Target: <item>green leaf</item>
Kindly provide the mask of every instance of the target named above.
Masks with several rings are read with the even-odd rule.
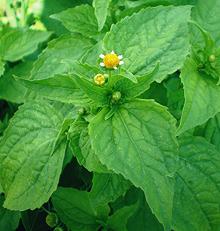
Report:
[[[183,231],[193,230],[196,231],[215,231],[220,229],[220,213],[219,209],[220,203],[220,169],[220,153],[218,153],[214,146],[207,142],[204,138],[194,137],[188,137],[180,140],[180,151],[179,168],[176,174],[176,178],[174,202],[173,215],[174,230]]]
[[[220,97],[220,86],[217,86],[215,82],[211,77],[204,73],[198,70],[197,65],[192,59],[187,59],[183,68],[181,72],[181,80],[183,84],[184,89],[185,103],[183,109],[180,125],[178,129],[178,134],[180,134],[187,130],[188,130],[204,123],[209,119],[217,114],[220,110],[220,101],[215,99],[217,99]]]
[[[154,81],[154,78],[157,73],[159,69],[159,65],[157,65],[155,69],[150,73],[146,74],[142,76],[137,77],[137,83],[135,83],[130,80],[126,78],[123,78],[116,82],[115,86],[113,87],[118,91],[120,91],[125,98],[133,98],[138,96],[150,88],[150,84]]]
[[[134,74],[143,75],[152,70],[159,60],[160,62],[160,68],[157,75],[155,76],[155,80],[160,82],[169,74],[173,73],[181,67],[189,51],[189,45],[187,21],[190,15],[190,6],[181,6],[177,7],[169,6],[165,7],[163,6],[159,6],[154,8],[146,8],[137,13],[125,18],[115,25],[112,26],[110,32],[105,35],[104,42],[104,48],[108,51],[114,50],[115,52],[124,56],[124,64],[123,68],[126,69]]]
[[[73,35],[67,34],[51,41],[48,46],[44,51],[39,57],[37,61],[34,64],[31,74],[31,79],[43,79],[51,77],[56,74],[60,74],[69,72],[69,65],[65,64],[66,61],[71,60],[74,62],[76,60],[80,60],[82,56],[86,53],[88,49],[92,47],[92,42],[88,39],[78,35]]]
[[[52,195],[52,202],[62,222],[68,226],[71,230],[78,231],[92,231],[97,230],[101,225],[96,221],[102,219],[102,215],[106,216],[109,212],[107,210],[99,211],[93,205],[89,197],[89,193],[85,191],[81,191],[71,188],[63,188],[59,187],[57,191]]]
[[[141,191],[139,194],[138,201],[138,206],[136,210],[133,215],[129,218],[127,225],[127,227],[128,231],[138,230],[139,231],[162,231],[164,230],[162,225],[160,224],[156,218],[152,213],[144,197],[144,194],[143,196]]]
[[[27,80],[19,78],[15,78],[26,87],[31,90],[35,92],[35,93],[48,99],[59,101],[64,103],[85,104],[89,102],[89,98],[84,95],[82,90],[79,89],[74,80],[74,76],[62,74],[59,74],[54,76],[50,78],[38,80]]]
[[[179,120],[181,117],[182,110],[184,103],[184,93],[183,88],[179,75],[175,74],[163,85],[166,87],[167,93],[166,91],[168,101],[167,104],[168,107],[170,112]]]
[[[17,65],[13,68],[10,68],[0,79],[0,99],[2,99],[15,103],[19,103],[17,104],[24,102],[28,97],[28,95],[26,95],[27,91],[27,89],[20,83],[13,78],[13,75],[22,76],[22,78],[24,78],[29,75],[30,72],[32,67],[33,62],[25,62]]]
[[[108,12],[108,9],[111,2],[111,0],[104,0],[106,1],[100,0],[93,0],[93,6],[95,9],[95,15],[97,19],[98,25],[98,31],[101,31],[102,30],[106,20]]]
[[[51,18],[61,21],[62,24],[71,32],[79,33],[86,37],[92,37],[98,35],[98,29],[97,20],[95,16],[93,7],[89,5],[85,4],[85,5],[76,6],[76,7],[68,9],[59,13],[52,15]]]
[[[128,220],[134,213],[137,207],[137,206],[135,203],[134,205],[126,206],[118,210],[112,215],[109,218],[107,224],[112,230],[117,231],[127,231],[127,224]]]
[[[16,230],[19,224],[20,216],[20,212],[15,211],[11,211],[6,209],[2,207],[4,199],[3,195],[0,195],[0,230],[5,231],[12,231]]]
[[[102,70],[96,66],[93,66],[86,63],[85,64],[75,61],[74,64],[71,60],[69,64],[70,66],[69,72],[70,71],[72,73],[81,77],[84,77],[92,80],[97,74],[105,74],[103,70]]]
[[[110,202],[113,202],[119,197],[126,193],[127,189],[130,187],[130,183],[121,176],[113,173],[105,174],[95,173],[93,177],[93,184],[92,188],[90,192],[90,197],[92,200],[94,204],[98,205],[102,204],[106,204]]]
[[[11,120],[9,125],[5,132],[3,137],[0,141],[0,166],[1,170],[0,175],[0,180],[3,188],[6,195],[6,199],[4,203],[4,207],[9,209],[22,211],[25,210],[38,208],[49,199],[52,193],[56,190],[62,168],[66,145],[64,141],[57,147],[57,143],[64,118],[64,116],[53,106],[44,101],[36,102],[32,101],[22,105]]]
[[[45,41],[50,37],[51,33],[52,32],[46,32],[20,28],[8,28],[4,30],[6,31],[1,32],[0,45],[0,56],[5,60],[13,62],[18,60],[34,52],[37,48],[39,43],[41,43]]]
[[[0,78],[4,73],[5,69],[4,65],[5,67],[5,62],[4,61],[0,59]]]
[[[111,91],[108,89],[107,88],[96,85],[95,84],[93,81],[93,79],[89,80],[86,78],[81,77],[76,75],[74,78],[74,80],[76,84],[80,88],[81,88],[88,97],[99,105],[102,106],[108,105],[110,101]]]
[[[105,165],[116,173],[121,174],[132,182],[135,186],[139,187],[144,191],[148,202],[153,211],[167,229],[171,225],[173,191],[173,182],[172,175],[175,170],[177,147],[175,136],[175,121],[171,115],[167,112],[165,108],[151,100],[134,100],[121,106],[110,119],[105,120],[106,113],[108,113],[108,109],[103,109],[91,122],[89,126],[89,132],[93,148],[101,163]]]
[[[220,152],[220,141],[219,143],[220,137],[220,115],[219,113],[213,118],[212,118],[203,126],[202,127],[203,132],[200,135],[204,136],[209,142],[215,145],[216,149]]]
[[[220,1],[216,0],[210,0],[206,2],[206,1],[201,0],[197,0],[197,2],[195,6],[192,10],[192,18],[196,21],[197,21],[199,25],[209,32],[210,32],[212,37],[214,38],[218,45],[220,45],[220,34],[219,30],[220,24],[220,16],[219,11],[220,5]]]
[[[68,137],[70,141],[70,145],[73,151],[74,155],[77,159],[80,165],[83,165],[88,171],[93,172],[91,171],[103,173],[104,172],[108,172],[108,171],[105,166],[101,164],[99,160],[95,154],[93,148],[92,150],[90,138],[88,134],[88,124],[86,121],[82,120],[76,120],[71,126],[68,133]]]

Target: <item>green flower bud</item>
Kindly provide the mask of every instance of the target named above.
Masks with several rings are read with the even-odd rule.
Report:
[[[209,57],[209,62],[215,62],[216,58],[217,57],[213,54],[212,53]]]
[[[81,107],[83,108],[79,108],[77,112],[77,113],[82,116],[83,115],[84,115],[86,111],[85,108]]]
[[[120,100],[121,98],[121,92],[117,91],[113,93],[112,96],[112,100],[116,102]]]
[[[57,225],[59,220],[57,215],[55,215],[57,214],[52,212],[50,213],[46,216],[46,222],[48,226],[52,228],[56,226]]]
[[[62,231],[64,230],[60,227],[57,227],[53,230],[56,231]]]

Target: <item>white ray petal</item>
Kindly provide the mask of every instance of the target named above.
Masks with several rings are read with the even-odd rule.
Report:
[[[102,60],[105,56],[104,54],[100,54],[99,56]]]
[[[111,54],[115,54],[115,53],[112,49]]]
[[[105,67],[105,65],[102,61],[100,64],[100,66]]]
[[[119,60],[123,59],[123,55],[118,55]]]
[[[119,64],[119,65],[123,65],[124,63],[124,61],[120,61]]]

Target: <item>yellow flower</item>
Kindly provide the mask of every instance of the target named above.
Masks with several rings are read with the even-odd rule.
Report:
[[[109,69],[118,69],[116,68],[120,65],[123,65],[124,63],[124,61],[122,61],[123,57],[122,55],[117,55],[113,50],[111,53],[107,54],[106,55],[102,54],[99,56],[102,60],[103,58],[103,62],[100,63],[100,66],[105,67]]]
[[[102,74],[97,74],[94,78],[94,82],[98,85],[100,86],[104,85],[105,81],[105,76]]]

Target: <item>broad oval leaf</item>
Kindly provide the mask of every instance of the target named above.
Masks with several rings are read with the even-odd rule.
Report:
[[[5,60],[13,62],[18,60],[34,52],[37,48],[39,43],[46,41],[50,36],[51,32],[36,31],[27,29],[17,28],[7,28],[1,32],[0,43],[0,57],[2,57],[4,61]]]
[[[196,231],[216,231],[220,229],[220,209],[219,211],[220,203],[220,153],[216,150],[214,146],[207,142],[204,138],[198,137],[188,137],[180,140],[180,165],[176,174],[176,178],[174,202],[173,216],[174,230],[183,231],[187,231],[191,230]]]
[[[162,81],[167,75],[172,73],[179,69],[182,66],[186,56],[189,52],[189,45],[187,21],[190,15],[190,6],[184,6],[175,7],[171,6],[165,7],[163,6],[152,8],[146,8],[137,13],[125,18],[115,25],[112,26],[110,32],[105,35],[104,42],[104,48],[108,51],[114,50],[114,51],[123,55],[125,63],[123,67],[134,74],[142,75],[151,70],[155,66],[158,61],[160,61],[160,69],[158,73],[155,77],[155,80]]]
[[[94,8],[88,4],[84,4],[84,5],[77,6],[73,8],[70,8],[66,10],[56,14],[52,15],[51,18],[61,21],[62,23],[69,31],[82,34],[86,37],[92,37],[96,35],[98,35],[98,27],[97,20],[94,13]]]
[[[4,207],[13,210],[21,210],[34,209],[39,207],[49,199],[51,195],[56,189],[62,168],[65,150],[65,141],[61,142],[57,146],[57,140],[61,130],[63,121],[63,115],[51,105],[44,101],[38,102],[30,102],[22,105],[11,120],[9,125],[5,132],[3,137],[0,141],[0,166],[1,170],[0,175],[0,180],[6,196]]]
[[[93,205],[88,192],[84,191],[80,191],[73,188],[65,188],[59,187],[57,191],[53,194],[52,198],[52,202],[59,216],[63,223],[67,225],[71,230],[80,231],[92,231],[97,230],[100,226],[97,220],[102,220],[102,217],[105,217],[108,213],[108,209],[98,210]]]
[[[146,198],[151,208],[158,218],[166,228],[170,228],[172,213],[173,187],[173,181],[172,176],[175,169],[176,162],[177,144],[175,137],[175,121],[171,115],[167,112],[165,108],[151,100],[135,100],[121,106],[110,119],[105,120],[106,113],[108,113],[108,109],[103,109],[91,122],[89,126],[89,132],[93,148],[100,161],[110,169],[117,173],[122,174],[125,178],[130,180],[135,186],[139,187],[145,192]]]
[[[90,39],[85,38],[79,35],[73,35],[67,34],[51,41],[48,46],[39,57],[37,61],[34,64],[31,74],[31,79],[43,79],[51,77],[57,74],[67,73],[69,70],[69,65],[66,64],[66,61],[72,60],[72,61],[76,60],[78,61],[93,45]]]

